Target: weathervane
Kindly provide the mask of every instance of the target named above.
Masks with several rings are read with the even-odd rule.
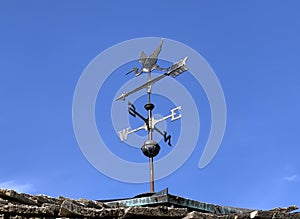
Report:
[[[124,92],[121,96],[116,99],[116,101],[120,100],[124,100],[130,95],[144,88],[147,90],[148,97],[148,101],[144,107],[148,113],[148,117],[146,118],[136,111],[135,107],[132,103],[128,102],[128,112],[131,116],[135,117],[137,116],[142,119],[145,123],[141,126],[137,128],[133,129],[129,127],[118,132],[121,141],[127,140],[128,135],[143,129],[148,132],[148,138],[145,142],[141,149],[144,155],[149,158],[150,170],[150,192],[154,192],[154,177],[153,158],[159,154],[160,148],[159,144],[153,140],[153,131],[155,131],[162,135],[165,143],[166,141],[170,147],[171,145],[171,136],[166,131],[162,131],[156,127],[156,124],[170,118],[172,122],[173,121],[181,118],[183,116],[179,111],[181,110],[181,106],[176,107],[170,110],[170,114],[162,118],[158,119],[153,118],[152,113],[153,108],[154,110],[154,104],[151,103],[151,92],[153,84],[158,81],[168,76],[176,77],[182,73],[188,70],[188,68],[186,65],[186,61],[188,57],[186,57],[175,63],[171,66],[167,68],[162,68],[158,66],[157,62],[159,53],[160,53],[163,44],[163,40],[161,40],[160,45],[156,49],[148,58],[143,50],[140,57],[138,61],[142,64],[142,68],[135,67],[125,75],[134,72],[136,77],[144,73],[148,73],[148,78],[146,82],[138,87],[128,92]],[[163,71],[163,74],[155,78],[151,78],[151,72],[155,70]]]

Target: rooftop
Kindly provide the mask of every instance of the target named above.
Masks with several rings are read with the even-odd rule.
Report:
[[[206,218],[210,219],[215,218],[221,219],[230,218],[234,219],[243,218],[300,218],[300,212],[290,213],[299,208],[295,206],[284,208],[278,208],[266,211],[220,206],[196,201],[168,194],[167,189],[157,193],[149,193],[126,199],[106,200],[94,200],[80,199],[76,200],[64,197],[53,198],[45,195],[31,195],[17,192],[13,190],[0,189],[0,219],[45,218],[134,218],[187,218]]]

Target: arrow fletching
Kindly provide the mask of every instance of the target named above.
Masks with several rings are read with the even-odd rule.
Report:
[[[175,63],[171,66],[169,72],[168,70],[167,74],[172,76],[174,78],[176,77],[182,73],[188,70],[188,67],[186,66],[186,62],[188,58],[189,57],[184,57],[186,58],[182,59],[179,61]]]

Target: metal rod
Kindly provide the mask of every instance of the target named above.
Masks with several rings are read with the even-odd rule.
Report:
[[[150,192],[154,192],[154,170],[153,161],[153,157],[151,157],[149,158],[150,172]],[[150,140],[154,139],[153,138],[152,134],[153,136],[152,124],[149,125],[148,139]],[[151,124],[152,121],[152,111],[150,110],[148,110],[148,117],[150,121]],[[152,93],[149,93],[149,102],[147,103],[150,103],[150,94]]]
[[[154,192],[154,170],[153,161],[153,157],[151,157],[149,158],[150,172],[150,192]],[[148,111],[149,128],[148,133],[148,139],[151,140],[153,139],[153,135],[152,124],[152,111],[150,108]],[[151,102],[151,85],[149,85],[148,90],[148,104],[152,103]],[[152,80],[151,79],[151,70],[148,74],[148,81]]]
[[[149,125],[148,136],[148,140],[153,140],[153,136],[152,121],[152,110],[149,109],[148,112]]]
[[[149,126],[148,135],[148,139],[151,140],[152,140],[152,131],[153,133],[152,126],[152,110],[150,109],[149,108],[148,113]],[[149,86],[148,89],[148,104],[152,103],[151,102],[151,86]],[[151,79],[151,72],[152,71],[148,72],[148,81],[152,80]]]
[[[154,192],[154,172],[153,161],[153,157],[151,157],[149,158],[150,168],[150,192]]]

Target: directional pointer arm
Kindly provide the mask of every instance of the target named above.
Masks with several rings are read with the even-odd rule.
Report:
[[[167,133],[168,132],[164,131],[163,132],[156,127],[154,127],[155,132],[156,131],[164,137],[164,142],[168,142],[168,145],[171,146],[172,146],[171,141],[171,135],[167,135]]]
[[[152,124],[153,128],[152,126],[153,129],[157,123],[161,122],[170,118],[171,118],[171,121],[173,121],[181,118],[182,116],[183,115],[179,112],[178,116],[176,112],[177,111],[178,111],[182,109],[181,106],[177,106],[179,107],[176,107],[170,110],[171,112],[171,114],[160,119],[154,120],[156,119],[153,119]]]
[[[133,116],[134,117],[136,117],[136,115],[141,118],[144,122],[148,123],[148,119],[144,118],[142,115],[137,112],[135,106],[130,102],[128,102],[128,110],[129,114]]]
[[[121,141],[126,141],[128,137],[128,135],[143,129],[148,130],[147,126],[145,123],[144,125],[132,130],[129,127],[120,131],[118,131],[119,137]]]
[[[189,57],[185,57],[185,58],[175,63],[169,68],[168,72],[165,73],[157,77],[150,80],[131,91],[122,93],[122,95],[117,98],[116,101],[121,100],[125,100],[127,96],[128,96],[144,88],[146,88],[146,89],[150,87],[156,82],[162,79],[167,76],[171,75],[174,78],[181,74],[182,73],[188,70],[188,67],[186,66],[186,62],[188,58]]]

